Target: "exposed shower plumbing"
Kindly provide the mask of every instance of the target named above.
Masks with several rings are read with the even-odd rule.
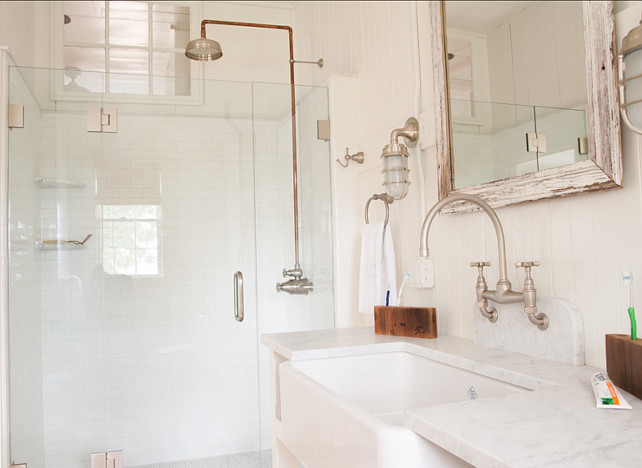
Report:
[[[288,281],[281,283],[277,283],[276,290],[298,295],[306,295],[313,290],[314,286],[312,282],[310,282],[308,278],[302,278],[303,272],[297,264],[295,268],[290,270],[284,269],[282,273],[284,278],[291,277]]]
[[[296,102],[294,72],[294,63],[316,64],[319,68],[323,67],[323,58],[315,62],[294,60],[293,53],[293,32],[291,27],[281,25],[211,20],[206,19],[201,21],[201,37],[191,41],[186,46],[185,55],[190,59],[200,61],[212,61],[221,58],[223,54],[221,45],[216,41],[206,38],[206,24],[248,27],[284,30],[288,32],[289,42],[289,58],[291,102],[292,152],[292,170],[294,217],[293,224],[294,228],[295,252],[295,261],[294,268],[289,270],[283,269],[283,276],[292,278],[284,283],[277,283],[276,287],[277,291],[284,291],[290,294],[307,294],[313,290],[313,283],[303,276],[303,271],[300,266],[299,259],[299,228],[298,217],[299,213],[298,204],[296,124]]]

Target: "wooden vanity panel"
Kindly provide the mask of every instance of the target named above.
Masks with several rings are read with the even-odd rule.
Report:
[[[641,399],[642,399],[642,340],[631,340],[630,335],[610,334],[606,334],[606,361],[607,373],[611,381],[617,386]]]

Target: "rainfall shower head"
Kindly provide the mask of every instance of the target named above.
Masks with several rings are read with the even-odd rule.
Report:
[[[221,45],[216,41],[203,37],[191,41],[186,45],[185,55],[190,59],[200,61],[213,61],[218,59],[223,56]]]

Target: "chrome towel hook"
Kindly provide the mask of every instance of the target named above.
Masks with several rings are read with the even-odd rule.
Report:
[[[370,202],[373,200],[380,200],[384,202],[385,208],[385,215],[384,226],[387,226],[389,218],[389,203],[385,194],[373,194],[368,200],[365,207],[365,212],[364,212],[366,224],[369,224],[369,220],[368,213]]]
[[[359,152],[352,155],[349,154],[349,149],[350,148],[346,147],[346,153],[344,157],[347,163],[343,164],[340,159],[336,159],[336,162],[343,167],[347,167],[349,163],[350,159],[358,164],[363,164],[364,160],[364,154],[363,152]]]

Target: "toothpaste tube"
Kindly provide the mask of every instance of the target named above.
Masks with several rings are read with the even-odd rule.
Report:
[[[632,408],[621,395],[605,373],[600,372],[593,374],[591,381],[596,401],[596,408],[621,409],[632,409]]]

